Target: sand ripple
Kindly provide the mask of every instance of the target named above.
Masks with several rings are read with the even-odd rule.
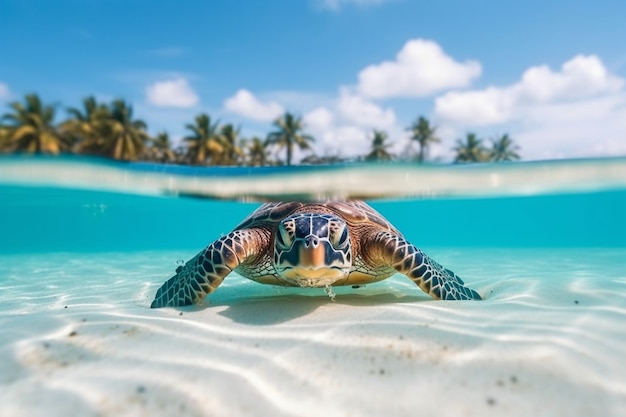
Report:
[[[320,290],[298,290],[261,286],[238,277],[230,277],[212,298],[197,308],[149,310],[152,295],[179,255],[166,252],[82,255],[66,254],[49,255],[35,263],[26,255],[0,259],[0,416],[60,416],[283,415],[316,416],[383,415],[552,416],[623,415],[626,411],[626,356],[622,353],[626,335],[626,257],[623,250],[530,250],[442,251],[436,256],[442,263],[464,265],[462,275],[487,298],[482,302],[433,302],[401,276],[360,289],[340,288],[334,303]],[[532,253],[534,262],[525,261]]]

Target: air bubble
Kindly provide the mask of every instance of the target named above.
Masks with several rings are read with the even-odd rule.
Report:
[[[324,291],[333,302],[335,301],[335,299],[336,295],[331,286],[327,284],[324,289]]]

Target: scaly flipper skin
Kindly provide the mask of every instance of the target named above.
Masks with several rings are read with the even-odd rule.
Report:
[[[421,289],[435,299],[452,300],[481,300],[480,295],[475,291],[465,286],[463,281],[453,272],[443,267],[431,259],[419,249],[399,235],[387,231],[376,233],[372,238],[368,257],[376,263],[385,263],[396,269],[400,273],[405,275],[418,285]]]
[[[211,244],[184,265],[177,268],[176,274],[162,285],[157,292],[150,308],[157,308],[169,306],[184,306],[200,302],[206,295],[214,291],[228,274],[243,263],[256,257],[264,248],[260,246],[260,242],[269,242],[268,232],[260,229],[245,229],[243,230],[236,230],[222,237]]]

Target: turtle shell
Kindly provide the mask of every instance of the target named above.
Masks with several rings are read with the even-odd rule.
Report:
[[[264,224],[270,224],[277,223],[291,214],[298,212],[325,213],[330,212],[335,214],[343,219],[349,224],[359,224],[370,223],[375,224],[387,230],[400,234],[398,230],[394,227],[379,213],[363,201],[353,200],[355,201],[334,201],[322,203],[278,202],[273,202],[264,204],[258,208],[243,220],[235,229],[243,229]]]
[[[401,233],[379,213],[366,203],[358,200],[351,200],[353,201],[331,202],[326,203],[325,206],[333,211],[345,220],[348,224],[371,223],[381,226],[383,228],[399,234]]]

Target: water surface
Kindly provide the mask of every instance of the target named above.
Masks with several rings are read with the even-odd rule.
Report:
[[[5,159],[0,161],[0,406],[1,416],[272,415],[476,415],[617,416],[626,414],[626,357],[622,354],[626,336],[626,191],[620,180],[626,160],[569,161],[481,167],[345,167],[321,169],[327,183],[339,183],[350,196],[368,191],[368,182],[357,182],[364,168],[395,183],[408,176],[443,184],[417,198],[396,194],[371,201],[411,241],[458,274],[485,298],[480,302],[434,302],[401,274],[362,288],[339,287],[334,302],[322,290],[262,286],[234,274],[198,307],[149,310],[154,291],[170,276],[179,261],[188,259],[221,234],[227,232],[260,203],[218,200],[201,185],[189,193],[180,178],[219,189],[235,179],[254,185],[261,178],[270,189],[288,178],[302,188],[289,190],[289,195],[310,196],[314,187],[325,196],[329,189],[309,182],[315,168],[262,170],[258,178],[250,169],[210,170],[42,159]],[[471,193],[446,179],[461,170],[472,171]],[[248,192],[242,200],[275,198],[275,192]],[[123,180],[141,172],[141,183]],[[560,172],[557,182],[553,176],[536,177],[540,173]],[[509,183],[506,192],[487,185]],[[347,176],[355,179],[349,188],[342,182]],[[531,188],[518,179],[528,176]],[[213,199],[179,197],[192,194]]]

